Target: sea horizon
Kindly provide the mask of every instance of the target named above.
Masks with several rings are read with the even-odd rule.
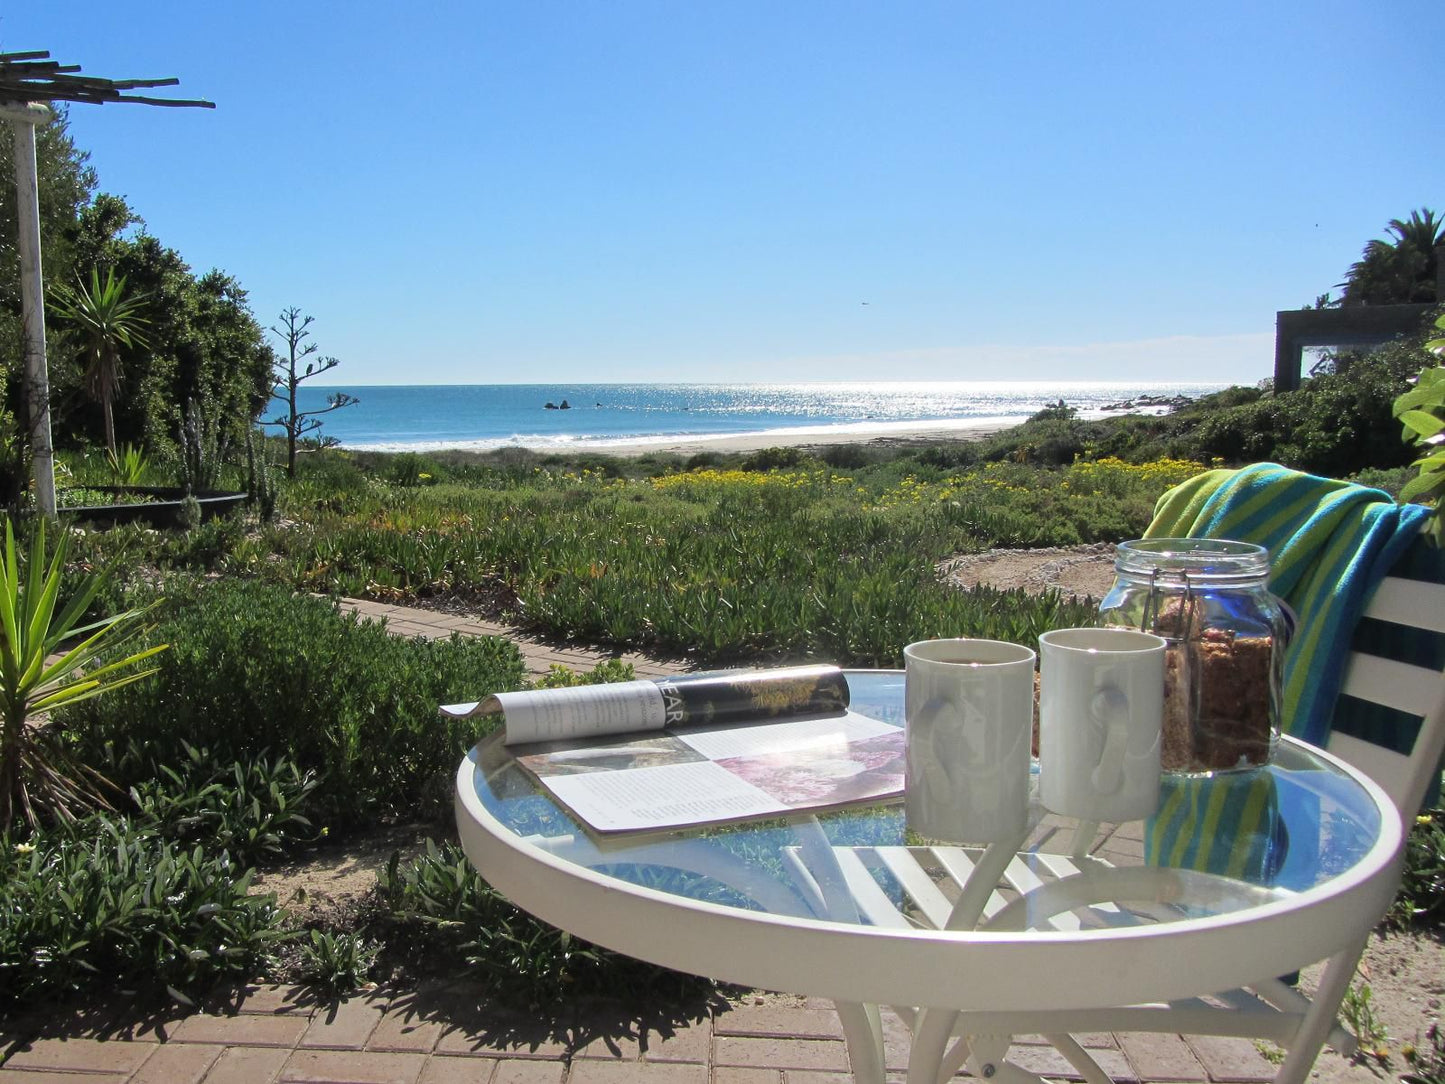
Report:
[[[594,450],[711,438],[775,438],[784,443],[881,438],[919,430],[973,430],[1017,424],[1060,399],[1087,418],[1108,416],[1127,404],[1156,414],[1168,408],[1152,401],[1194,398],[1229,386],[1223,383],[1115,381],[837,381],[645,383],[600,381],[585,383],[363,385],[301,386],[297,404],[302,411],[321,409],[339,391],[357,398],[357,404],[319,415],[320,434],[354,450],[388,451],[491,450],[513,446],[541,451]],[[267,415],[275,417],[275,399]]]

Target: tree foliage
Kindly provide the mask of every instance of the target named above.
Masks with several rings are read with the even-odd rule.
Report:
[[[14,507],[29,475],[28,434],[22,420],[27,416],[23,403],[24,341],[19,260],[17,202],[13,197],[0,199],[0,503]],[[36,154],[41,236],[45,251],[42,270],[45,287],[69,281],[73,274],[74,224],[82,208],[92,199],[97,177],[86,153],[75,146],[68,134],[65,106],[57,106],[50,122],[36,127]],[[7,126],[0,127],[0,185],[7,186],[7,196],[14,192],[14,140]]]
[[[114,359],[125,372],[124,384],[111,404],[115,445],[141,445],[153,456],[172,459],[187,403],[195,402],[228,429],[229,444],[238,449],[270,396],[273,354],[237,280],[219,269],[196,275],[181,255],[146,230],[144,221],[120,196],[97,192],[97,178],[86,153],[71,140],[63,107],[36,134],[44,278],[47,292],[85,280],[95,268],[101,281],[124,278],[128,297],[147,297],[145,345],[120,343]],[[14,200],[0,200],[0,503],[15,504],[27,476],[23,394],[23,339]],[[47,328],[53,433],[58,446],[99,440],[105,429],[104,409],[85,394],[85,367],[80,362],[83,333],[52,308]],[[0,131],[0,177],[13,176],[13,142]]]
[[[1408,220],[1393,219],[1387,227],[1391,239],[1373,239],[1365,246],[1361,258],[1350,267],[1343,288],[1342,305],[1380,305],[1436,302],[1437,245],[1441,243],[1445,221],[1427,207],[1411,212]]]
[[[126,397],[116,405],[116,437],[171,454],[188,405],[194,402],[226,428],[225,436],[231,447],[241,447],[250,424],[267,401],[273,356],[260,325],[248,309],[246,292],[235,278],[217,269],[196,276],[179,252],[161,243],[119,197],[101,194],[80,218],[77,255],[125,275],[129,286],[149,297],[148,349],[123,352],[129,374]],[[87,414],[83,404],[72,403],[65,431],[75,440],[92,433],[95,419]]]
[[[90,204],[97,184],[96,172],[89,164],[89,155],[75,146],[68,133],[66,109],[59,105],[49,123],[36,127],[36,152],[41,234],[44,251],[42,271],[46,288],[74,281],[76,225],[83,210]],[[6,187],[6,198],[0,200],[0,358],[7,372],[16,370],[23,362],[17,204],[14,198],[14,144],[7,126],[0,129],[0,183]]]
[[[1445,370],[1437,364],[1423,368],[1414,382],[1414,387],[1396,400],[1393,411],[1404,427],[1403,439],[1416,447],[1421,454],[1412,464],[1419,474],[1402,489],[1401,498],[1431,505],[1435,510],[1428,529],[1438,543],[1445,539],[1445,522],[1442,518],[1442,501],[1445,497]],[[1426,341],[1423,348],[1440,358],[1445,358],[1445,336]],[[1445,313],[1434,321],[1435,329],[1445,332]]]

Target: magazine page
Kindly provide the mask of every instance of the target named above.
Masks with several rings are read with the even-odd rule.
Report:
[[[716,823],[883,800],[902,794],[904,781],[904,730],[850,711],[830,716],[688,729],[578,745],[558,744],[514,750],[519,762],[584,823],[600,833],[650,830]]]
[[[772,718],[844,712],[849,702],[846,677],[837,666],[816,665],[781,668],[678,675],[654,680],[494,694],[481,702],[442,706],[442,714],[458,717],[500,712],[504,717],[508,745],[661,730],[666,727],[700,726]]]

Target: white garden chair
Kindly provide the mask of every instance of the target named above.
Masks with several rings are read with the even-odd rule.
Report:
[[[1326,747],[1329,752],[1369,775],[1393,799],[1406,825],[1411,825],[1439,772],[1445,745],[1445,584],[1391,575],[1382,581],[1367,604],[1347,660],[1336,723]],[[1346,1057],[1353,1054],[1357,1043],[1336,1018],[1368,939],[1364,939],[1327,960],[1312,1001],[1288,984],[1271,979],[1247,990],[1217,995],[1218,1008],[1202,1004],[1126,1007],[1103,1012],[1094,1023],[1112,1031],[1157,1031],[1267,1038],[1288,1051],[1276,1077],[1276,1084],[1301,1084],[1327,1041]],[[1393,737],[1409,752],[1400,752],[1345,729],[1345,717],[1354,713],[1349,698],[1421,720],[1413,738],[1397,732]],[[1436,637],[1435,669],[1387,656],[1388,642],[1419,645],[1422,637]],[[1082,1029],[1062,1015],[1048,1025],[1063,1031]],[[1104,1076],[1098,1067],[1075,1066],[1090,1079]]]
[[[1275,1084],[1302,1084],[1326,1041],[1347,1057],[1355,1052],[1356,1039],[1336,1020],[1368,938],[1328,959],[1312,1000],[1288,983],[1273,978],[1233,991],[1200,990],[1197,997],[1165,1003],[1034,1013],[959,1013],[951,1031],[962,1039],[943,1055],[947,1033],[927,1035],[910,1007],[896,1009],[915,1030],[914,1045],[932,1044],[920,1060],[942,1056],[938,1080],[945,1081],[967,1060],[974,1072],[1008,1084],[1038,1078],[1003,1060],[1019,1023],[1050,1041],[1089,1084],[1110,1084],[1109,1076],[1070,1033],[1148,1031],[1272,1040],[1287,1051]],[[1328,751],[1371,776],[1392,799],[1409,826],[1438,775],[1445,746],[1445,583],[1390,575],[1374,591],[1352,642]],[[789,856],[800,884],[813,885],[820,911],[851,909],[877,925],[904,925],[921,920],[939,928],[963,928],[994,920],[1010,899],[1039,893],[1048,883],[1075,880],[1081,866],[1097,862],[1084,856],[1090,840],[1079,840],[1073,857],[1038,853],[1010,856],[996,848],[981,860],[998,868],[980,869],[979,853],[958,848],[821,848],[831,853],[810,856],[804,846]],[[1404,753],[1374,742],[1349,723],[1361,705],[1375,705],[1405,723],[1385,726],[1384,741],[1407,749]],[[839,1004],[844,1029],[877,1030],[876,1008]],[[1403,644],[1407,649],[1433,645],[1427,666],[1392,657]],[[937,886],[941,875],[967,890],[968,899],[946,899]],[[1076,922],[1067,899],[1052,913],[1054,922]],[[881,890],[874,869],[900,888],[901,897]],[[1106,902],[1091,917],[1108,921]]]

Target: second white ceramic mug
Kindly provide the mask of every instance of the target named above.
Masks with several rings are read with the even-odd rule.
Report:
[[[984,843],[1010,840],[1025,833],[1028,814],[1029,762],[1035,652],[1020,645],[994,640],[942,639],[914,643],[905,648],[906,785],[905,800],[908,827],[929,839]]]
[[[1124,628],[1080,628],[1049,631],[1040,637],[1040,800],[1048,810],[1090,821],[1128,821],[1152,816],[1159,804],[1161,730],[1166,642],[1160,636]]]

